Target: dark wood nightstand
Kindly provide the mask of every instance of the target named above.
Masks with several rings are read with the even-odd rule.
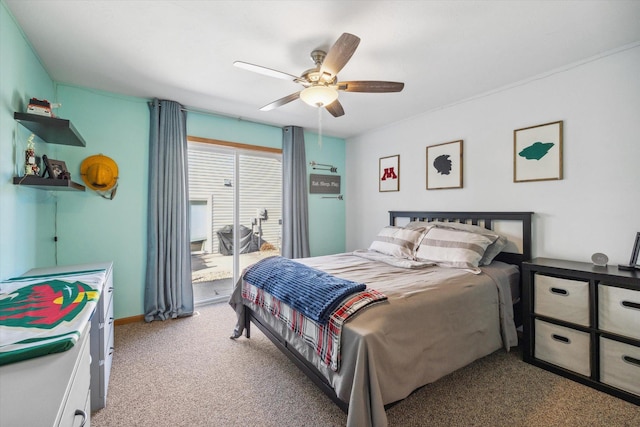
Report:
[[[523,355],[524,361],[631,402],[640,406],[640,272],[619,270],[616,266],[599,267],[589,263],[577,262],[545,258],[536,258],[523,264]]]

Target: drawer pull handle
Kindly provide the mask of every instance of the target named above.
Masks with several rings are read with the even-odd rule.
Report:
[[[79,415],[82,416],[82,421],[80,425],[80,427],[84,427],[86,422],[87,416],[85,411],[78,409],[76,409],[74,416],[74,417]]]
[[[626,355],[622,357],[623,360],[628,363],[637,367],[640,367],[640,359],[634,358]]]
[[[559,295],[566,296],[570,293],[567,290],[559,288],[551,287],[553,288],[550,288],[551,293],[552,293]]]
[[[630,308],[640,310],[640,303],[638,303],[630,301],[622,301],[622,306]]]
[[[571,342],[569,338],[555,334],[552,334],[552,338],[557,341],[559,341],[566,344],[570,344],[570,342]]]

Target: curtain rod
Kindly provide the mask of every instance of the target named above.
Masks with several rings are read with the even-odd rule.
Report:
[[[184,106],[181,105],[180,111],[196,113],[227,118],[245,122],[257,124],[265,126],[273,127],[279,129],[284,128],[279,126],[243,119],[242,117],[233,116],[226,114],[215,112],[208,110],[199,109],[192,107]],[[153,103],[153,101],[147,101],[148,105],[151,106]]]

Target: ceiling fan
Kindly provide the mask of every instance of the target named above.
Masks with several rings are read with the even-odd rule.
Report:
[[[338,81],[337,75],[346,64],[354,53],[360,41],[360,37],[344,32],[327,52],[318,49],[311,52],[311,58],[315,64],[314,68],[304,71],[301,76],[297,76],[265,67],[235,60],[234,65],[240,68],[273,77],[291,81],[303,85],[304,89],[284,97],[264,106],[259,110],[268,111],[284,105],[299,98],[309,105],[317,107],[323,107],[336,118],[344,115],[344,110],[338,99],[338,91],[375,93],[398,92],[402,91],[404,83],[384,81]]]

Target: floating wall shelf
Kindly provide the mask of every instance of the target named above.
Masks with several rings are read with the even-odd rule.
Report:
[[[14,119],[46,142],[54,144],[74,146],[85,147],[86,142],[69,120],[37,115],[35,114],[14,112]]]
[[[57,179],[45,178],[33,175],[25,175],[27,176],[13,178],[13,184],[52,191],[85,191],[85,187],[82,185],[67,179]]]
[[[86,143],[85,141],[69,120],[38,115],[36,114],[14,112],[14,119],[20,123],[26,128],[38,136],[47,143],[72,146],[85,147]],[[25,175],[24,177],[13,177],[13,184],[51,191],[86,191],[84,186],[70,180],[45,178],[40,176],[32,175]]]

